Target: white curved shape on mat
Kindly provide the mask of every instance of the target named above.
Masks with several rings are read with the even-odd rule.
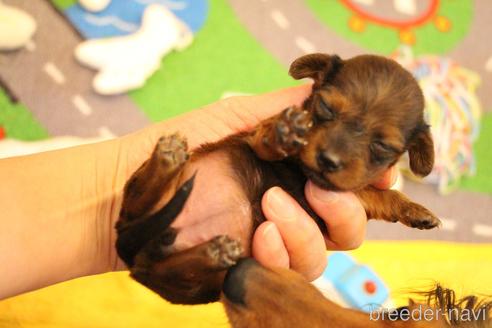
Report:
[[[71,136],[67,136],[55,137],[38,141],[24,141],[13,139],[6,139],[0,140],[0,159],[33,154],[48,151],[56,150],[80,145],[99,142],[105,140],[111,139],[111,136],[105,136],[90,138],[83,138]]]
[[[103,10],[110,4],[111,0],[79,0],[79,3],[85,10],[93,12],[98,12]]]
[[[115,16],[108,16],[100,17],[90,14],[84,16],[85,20],[90,23],[97,26],[106,26],[111,25],[123,31],[128,32],[133,32],[137,30],[138,26],[132,23],[127,22]]]
[[[34,18],[26,12],[15,7],[3,4],[0,0],[0,50],[12,50],[20,48],[29,43],[37,27]]]
[[[122,93],[143,86],[145,82],[159,67],[163,56],[173,50],[180,50],[191,43],[193,36],[192,32],[166,7],[158,4],[152,4],[145,9],[143,16],[141,28],[135,33],[125,36],[88,40],[78,45],[75,51],[76,58],[83,64],[99,71],[93,81],[93,89],[100,94],[106,95]]]
[[[187,8],[188,4],[184,2],[178,2],[167,0],[133,0],[136,2],[143,5],[160,4],[165,6],[170,9],[175,10],[183,10]]]

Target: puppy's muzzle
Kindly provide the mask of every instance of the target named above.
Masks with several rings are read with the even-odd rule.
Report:
[[[335,152],[328,150],[322,150],[317,153],[316,157],[317,163],[321,170],[326,171],[330,173],[333,173],[341,170],[344,166],[340,156],[335,153]]]

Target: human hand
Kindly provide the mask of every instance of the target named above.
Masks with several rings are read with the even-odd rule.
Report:
[[[312,209],[322,218],[327,227],[328,235],[323,235],[315,222],[293,198],[279,187],[273,187],[266,192],[262,200],[262,208],[267,220],[258,227],[255,233],[253,241],[253,256],[266,267],[281,267],[290,268],[301,273],[309,280],[313,280],[320,276],[327,264],[326,249],[335,250],[348,250],[356,248],[361,244],[365,236],[367,219],[365,211],[356,195],[350,192],[337,192],[324,190],[309,182],[305,186],[305,196]],[[387,189],[393,185],[397,175],[396,168],[392,167],[374,186],[383,189]]]

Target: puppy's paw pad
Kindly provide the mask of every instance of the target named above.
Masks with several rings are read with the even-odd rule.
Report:
[[[422,230],[427,230],[432,229],[441,225],[441,221],[436,217],[428,210],[424,207],[414,203],[408,204],[408,209],[405,214],[403,220],[399,220],[403,223],[413,228],[416,228]]]
[[[186,139],[178,134],[171,134],[173,135],[164,136],[159,139],[156,149],[156,153],[159,158],[164,163],[171,166],[179,166],[188,160],[189,156],[187,150],[188,148]]]
[[[289,153],[297,150],[306,144],[305,136],[312,126],[312,122],[309,113],[296,107],[290,107],[284,111],[275,128],[277,145],[281,153]]]
[[[416,228],[422,230],[428,230],[440,226],[441,223],[439,219],[434,217],[425,217],[421,218],[417,218],[411,219],[410,224],[411,228]]]
[[[286,121],[289,122],[291,127],[293,131],[297,136],[302,137],[306,134],[313,125],[312,121],[308,112],[295,107],[290,107],[285,113]]]
[[[243,251],[240,243],[237,241],[227,236],[222,236],[215,237],[215,238],[211,240],[210,244],[207,250],[208,254],[217,264],[219,268],[227,268],[235,264],[242,255]]]

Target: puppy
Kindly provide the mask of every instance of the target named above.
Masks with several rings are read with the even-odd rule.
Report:
[[[290,67],[290,73],[295,79],[310,78],[314,80],[311,94],[300,107],[294,106],[263,122],[253,130],[233,135],[218,142],[204,145],[189,153],[185,140],[177,134],[161,137],[151,157],[134,173],[125,186],[120,219],[116,226],[118,235],[116,246],[119,255],[131,271],[131,276],[169,301],[176,303],[192,304],[214,301],[219,298],[225,271],[241,257],[249,255],[250,241],[255,228],[265,219],[261,211],[260,201],[265,190],[278,185],[291,194],[316,221],[323,232],[329,234],[320,218],[309,207],[304,195],[305,182],[309,179],[322,188],[340,191],[353,191],[361,201],[369,219],[380,219],[400,223],[419,229],[430,229],[439,225],[439,220],[430,211],[394,190],[379,190],[369,185],[374,182],[407,151],[411,168],[415,174],[425,176],[431,172],[434,158],[433,145],[429,129],[423,118],[424,99],[419,86],[411,75],[393,60],[367,54],[343,61],[337,55],[311,54],[295,60]],[[198,167],[206,167],[206,171],[196,173]],[[215,177],[213,181],[207,180],[210,173]],[[220,226],[227,222],[227,227]]]
[[[420,304],[410,300],[409,305],[390,312],[386,310],[378,312],[366,313],[341,307],[325,298],[314,286],[309,283],[300,275],[291,270],[281,269],[272,270],[262,267],[252,259],[243,259],[228,271],[224,283],[222,300],[232,327],[236,328],[257,327],[279,328],[294,327],[329,327],[346,328],[419,327],[423,328],[468,327],[477,327],[492,328],[492,301],[480,300],[474,296],[469,296],[460,300],[456,298],[452,290],[442,288],[438,285],[434,290],[424,294],[424,303]]]

